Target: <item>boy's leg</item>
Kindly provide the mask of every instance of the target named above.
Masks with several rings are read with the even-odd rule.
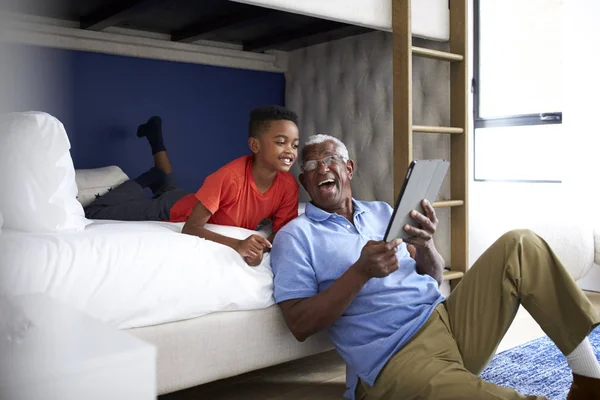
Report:
[[[155,166],[168,174],[172,173],[172,168],[164,143],[162,133],[162,119],[158,116],[153,116],[145,123],[139,126],[137,132],[137,137],[146,137],[151,147],[154,160]]]
[[[128,181],[97,199],[85,209],[86,216],[91,219],[106,219],[131,221],[162,220],[169,220],[170,209],[178,200],[189,193],[176,188],[172,174],[172,167],[165,148],[162,135],[162,121],[160,117],[154,115],[145,123],[137,127],[137,137],[146,137],[151,147],[154,158],[155,166],[135,179]],[[147,199],[143,191],[145,187],[150,188],[153,194],[153,199]]]
[[[175,182],[175,178],[173,173],[167,175],[155,166],[135,180],[142,186],[150,188],[153,195],[153,199],[160,203],[162,208],[170,207],[183,197],[191,193],[189,192],[178,188]]]
[[[512,322],[520,304],[524,306],[544,331],[554,342],[564,355],[569,355],[600,322],[600,317],[584,294],[544,240],[526,229],[507,233],[494,243],[476,262],[448,298],[445,304],[449,315],[449,320],[466,368],[474,374],[479,374],[493,356],[498,345]]]
[[[85,214],[87,218],[92,219],[132,220],[135,216],[125,212],[129,204],[138,204],[146,200],[143,188],[136,180],[128,180],[119,186],[96,198],[92,203],[85,207]]]
[[[172,189],[165,192],[157,192],[161,188],[169,188],[170,182],[164,172],[155,167],[134,179],[127,181],[121,185],[101,196],[85,208],[86,217],[90,219],[104,219],[130,221],[169,221],[170,211],[173,205],[188,193],[182,190]],[[150,187],[155,195],[154,199],[147,199],[143,187]]]

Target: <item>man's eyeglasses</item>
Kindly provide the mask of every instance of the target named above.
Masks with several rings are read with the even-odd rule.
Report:
[[[309,160],[305,162],[304,162],[302,166],[304,171],[311,171],[315,170],[318,166],[321,161],[325,166],[330,166],[334,163],[339,163],[341,162],[341,158],[339,156],[335,155],[331,155],[319,160]]]

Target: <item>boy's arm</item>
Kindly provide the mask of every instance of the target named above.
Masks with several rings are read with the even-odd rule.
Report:
[[[212,215],[210,211],[199,201],[194,208],[190,216],[184,225],[182,231],[182,233],[195,236],[216,242],[225,245],[234,249],[239,244],[240,240],[239,240],[215,233],[205,228],[204,227]]]
[[[260,256],[262,256],[263,248],[271,246],[270,242],[258,235],[252,235],[243,240],[240,240],[219,234],[209,230],[204,227],[212,215],[208,209],[200,202],[198,202],[184,226],[182,230],[183,234],[193,235],[225,245],[235,250],[248,262],[248,260],[255,260]]]

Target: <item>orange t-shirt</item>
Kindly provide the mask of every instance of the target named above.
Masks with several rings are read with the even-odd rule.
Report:
[[[227,164],[206,178],[202,186],[195,195],[188,195],[179,200],[171,209],[170,222],[182,222],[188,219],[195,205],[200,201],[213,214],[207,222],[213,224],[235,226],[254,230],[263,219],[268,218],[273,222],[272,232],[276,232],[288,222],[298,216],[298,204],[299,188],[294,176],[288,172],[278,172],[271,186],[266,192],[261,194],[257,189],[252,172],[252,155],[241,157]]]

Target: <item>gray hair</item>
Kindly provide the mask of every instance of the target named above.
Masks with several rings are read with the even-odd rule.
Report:
[[[336,152],[346,163],[349,159],[349,154],[347,149],[345,145],[342,141],[337,138],[330,135],[324,134],[317,134],[309,137],[305,143],[304,142],[303,150],[308,146],[317,144],[322,143],[328,141],[332,141],[336,146]]]

